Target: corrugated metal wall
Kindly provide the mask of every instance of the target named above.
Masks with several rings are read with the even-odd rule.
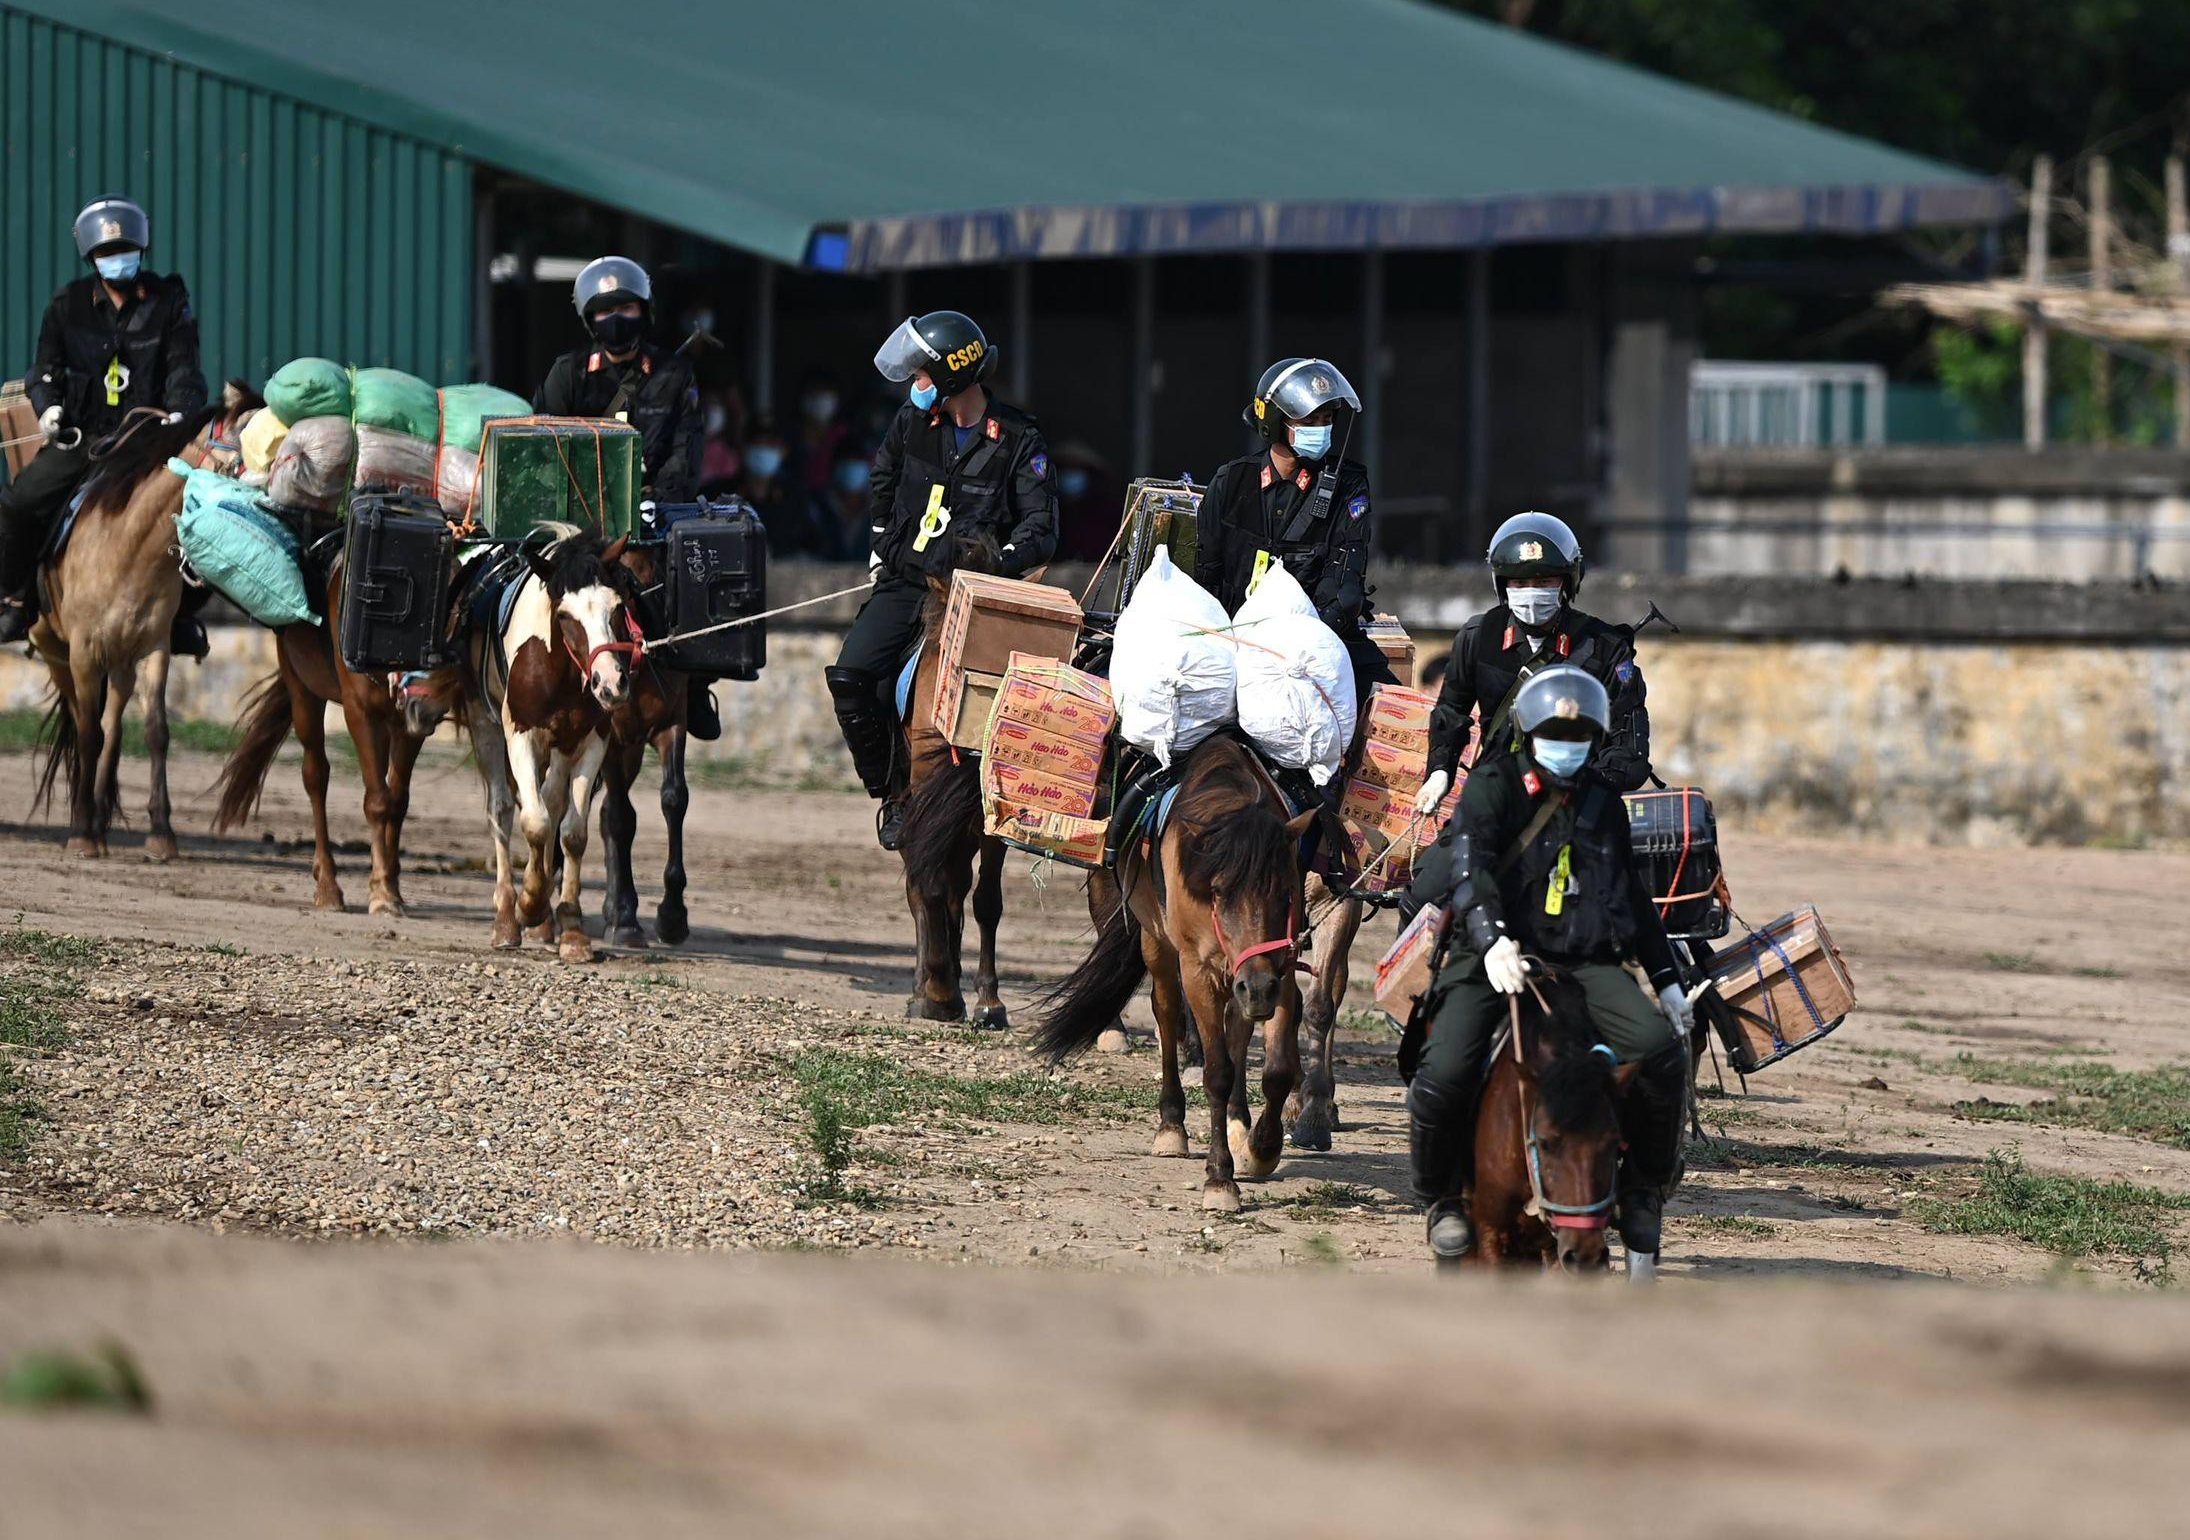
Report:
[[[470,164],[427,144],[264,91],[226,81],[99,36],[0,9],[0,379],[28,372],[44,307],[59,285],[85,271],[70,240],[73,215],[96,195],[117,192],[141,202],[152,220],[151,269],[186,277],[200,316],[208,380],[241,374],[257,384],[284,361],[305,354],[405,369],[440,384],[472,376],[473,213]]]

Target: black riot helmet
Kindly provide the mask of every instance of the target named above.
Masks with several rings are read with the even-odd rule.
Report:
[[[87,259],[110,248],[127,247],[142,251],[149,247],[149,220],[142,208],[126,198],[111,195],[99,198],[87,205],[76,217],[73,228],[75,244],[81,258]]]
[[[636,262],[622,256],[602,256],[591,261],[581,270],[574,284],[573,304],[582,321],[590,321],[595,310],[634,301],[639,302],[651,312],[651,283],[646,271]]]
[[[996,354],[979,326],[965,314],[947,309],[907,318],[892,333],[875,355],[875,367],[888,380],[903,383],[924,370],[929,376],[941,400],[956,396],[982,380],[989,372]]]
[[[1559,664],[1541,669],[1529,676],[1516,693],[1512,710],[1515,724],[1523,734],[1572,739],[1600,738],[1610,730],[1609,697],[1603,684],[1587,671],[1573,664]]]
[[[1504,521],[1494,533],[1486,556],[1500,600],[1505,601],[1507,581],[1520,578],[1561,577],[1563,601],[1571,604],[1582,583],[1583,559],[1578,541],[1564,521],[1538,510],[1518,514]]]
[[[1261,375],[1249,405],[1243,410],[1243,420],[1267,442],[1286,443],[1288,425],[1329,407],[1341,415],[1361,411],[1359,395],[1336,366],[1320,358],[1290,357],[1272,364]],[[1334,420],[1333,442],[1344,443],[1348,435],[1350,420]]]

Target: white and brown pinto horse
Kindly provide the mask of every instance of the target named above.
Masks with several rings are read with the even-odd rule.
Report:
[[[521,946],[525,929],[550,919],[550,882],[560,877],[552,911],[559,954],[565,961],[586,962],[594,956],[579,906],[580,877],[595,796],[610,743],[611,718],[630,698],[642,649],[636,616],[637,582],[621,562],[626,542],[559,527],[553,544],[524,547],[525,572],[500,621],[467,637],[465,699],[472,740],[487,794],[496,865],[494,946]],[[513,825],[522,832],[528,858],[521,892],[513,883]]]

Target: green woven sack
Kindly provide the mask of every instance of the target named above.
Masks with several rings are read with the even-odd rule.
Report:
[[[325,358],[305,357],[292,360],[274,373],[265,386],[264,397],[278,420],[290,427],[309,418],[324,416],[351,417],[352,401],[348,369]]]
[[[184,505],[177,519],[178,545],[198,577],[236,603],[261,624],[277,627],[316,619],[300,565],[298,541],[281,522],[262,510],[258,494],[238,481],[171,459],[169,468],[185,475]]]
[[[433,445],[438,442],[440,430],[438,394],[434,387],[413,375],[387,368],[358,369],[352,380],[353,420],[356,424],[399,432]]]
[[[492,417],[521,417],[531,414],[530,404],[523,398],[488,384],[472,383],[445,387],[440,392],[441,433],[440,446],[443,450],[454,448],[477,453],[485,419]]]

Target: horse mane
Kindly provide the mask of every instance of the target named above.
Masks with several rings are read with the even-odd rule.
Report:
[[[218,406],[205,406],[188,413],[172,424],[141,417],[133,420],[145,424],[127,435],[110,454],[98,461],[86,485],[82,507],[86,513],[124,505],[144,478],[189,445],[222,412]]]
[[[1611,1120],[1614,1110],[1614,1060],[1594,1050],[1597,1041],[1581,986],[1563,971],[1546,970],[1539,981],[1548,1007],[1533,1024],[1543,1056],[1533,1057],[1532,1073],[1546,1113],[1557,1128],[1572,1133],[1592,1133]]]
[[[267,403],[260,392],[242,377],[230,377],[224,383],[218,404],[222,414],[232,421],[243,413],[266,408]]]
[[[571,525],[550,523],[538,527],[555,533],[555,538],[538,553],[551,602],[593,586],[605,586],[616,592],[628,604],[636,601],[639,592],[635,575],[619,563],[612,566],[603,559],[609,541]]]
[[[1285,830],[1285,818],[1267,801],[1265,780],[1258,772],[1246,747],[1222,735],[1206,740],[1189,753],[1172,817],[1184,836],[1180,843],[1181,872],[1190,892],[1203,899],[1220,890],[1228,894],[1255,894],[1288,887],[1294,881],[1293,842]]]

